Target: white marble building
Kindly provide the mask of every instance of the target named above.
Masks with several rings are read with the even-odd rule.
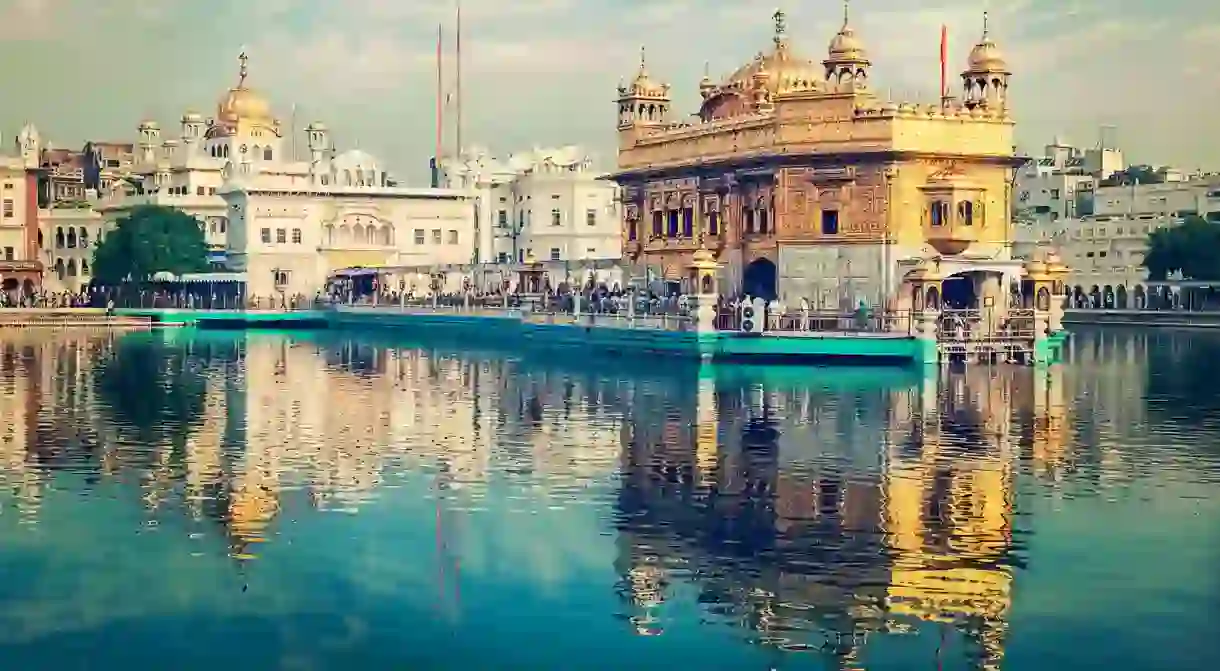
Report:
[[[477,263],[519,263],[531,256],[539,260],[574,262],[620,259],[622,230],[617,184],[601,178],[587,154],[579,147],[569,146],[555,149],[540,149],[514,154],[503,160],[494,159],[484,148],[474,148],[463,151],[459,157],[441,162],[440,185],[473,192],[477,203]]]
[[[360,150],[337,152],[327,127],[315,121],[303,130],[300,145],[306,158],[296,160],[296,130],[281,123],[266,100],[247,85],[247,61],[243,53],[238,83],[221,96],[212,119],[190,111],[181,117],[178,138],[163,138],[157,122],[141,122],[133,183],[107,194],[98,209],[111,224],[136,205],[155,204],[178,208],[200,219],[217,265],[247,273],[247,294],[262,297],[278,293],[311,295],[322,287],[331,271],[350,266],[421,265],[471,262],[474,252],[474,211],[469,193],[443,189],[401,189],[377,159]]]

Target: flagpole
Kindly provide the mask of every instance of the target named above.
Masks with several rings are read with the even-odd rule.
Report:
[[[296,163],[297,159],[297,137],[298,131],[296,122],[297,104],[293,103],[291,110],[290,117],[291,137],[290,141],[291,161]]]
[[[457,0],[456,13],[456,35],[455,44],[456,56],[455,70],[456,82],[456,133],[456,155],[461,156],[463,150],[462,139],[463,124],[462,101],[462,36],[461,1]]]

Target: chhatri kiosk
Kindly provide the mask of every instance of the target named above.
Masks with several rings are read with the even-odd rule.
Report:
[[[618,170],[611,176],[624,189],[624,272],[679,282],[689,279],[692,265],[715,264],[718,293],[729,298],[747,295],[823,313],[848,312],[864,306],[874,313],[894,316],[887,332],[912,332],[935,345],[929,355],[996,357],[996,353],[1044,359],[1059,340],[1065,266],[1044,254],[1029,263],[1012,257],[1011,186],[1015,171],[1028,160],[1015,154],[1008,86],[1012,73],[984,20],[983,34],[968,55],[959,98],[946,92],[932,104],[885,101],[874,89],[870,56],[846,13],[821,62],[803,57],[788,33],[785,13],[777,11],[771,45],[720,82],[707,75],[697,86],[702,102],[693,118],[671,117],[671,87],[650,75],[643,53],[634,79],[618,88]]]

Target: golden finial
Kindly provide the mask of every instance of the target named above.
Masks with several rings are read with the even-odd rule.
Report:
[[[239,79],[238,88],[243,88],[248,75],[248,57],[244,50],[240,54],[238,58],[240,64],[239,71]]]
[[[987,39],[989,35],[989,15],[988,11],[983,11],[983,33],[982,38]]]
[[[850,0],[844,0],[843,5],[843,28],[846,29],[849,25]]]
[[[777,9],[772,17],[774,24],[774,42],[777,47],[781,45],[785,39],[786,35],[786,15],[782,9]]]

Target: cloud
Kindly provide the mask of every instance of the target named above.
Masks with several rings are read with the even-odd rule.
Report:
[[[245,45],[251,56],[251,82],[275,101],[284,115],[293,103],[332,126],[341,145],[355,139],[409,176],[420,177],[434,140],[436,29],[444,23],[447,73],[451,76],[455,0],[214,0],[208,4],[179,0],[0,0],[0,59],[39,63],[39,69],[8,68],[0,72],[0,90],[23,92],[0,107],[0,129],[10,134],[23,119],[34,118],[59,145],[112,133],[127,137],[138,117],[153,113],[169,124],[183,108],[208,106],[234,80],[236,55]],[[707,62],[713,76],[727,74],[770,45],[775,0],[462,0],[465,139],[486,144],[501,153],[536,144],[580,142],[603,156],[613,157],[614,86],[633,73],[642,41],[652,74],[673,84],[676,109],[694,111],[698,101],[697,83]],[[1131,153],[1146,161],[1196,164],[1220,153],[1220,143],[1197,110],[1213,104],[1217,88],[1208,81],[1220,20],[1220,5],[1126,0],[1103,4],[1081,0],[1014,0],[992,6],[990,28],[1014,69],[1013,93],[1022,141],[1035,147],[1056,133],[1085,137],[1100,123],[1118,124]],[[953,83],[982,29],[981,5],[969,0],[871,0],[853,5],[851,22],[874,58],[874,86],[897,97],[934,96],[937,87],[940,25],[949,28]],[[819,61],[843,19],[838,3],[781,3],[788,8],[787,33],[800,53]],[[1182,63],[1164,63],[1164,44],[1173,44]]]

